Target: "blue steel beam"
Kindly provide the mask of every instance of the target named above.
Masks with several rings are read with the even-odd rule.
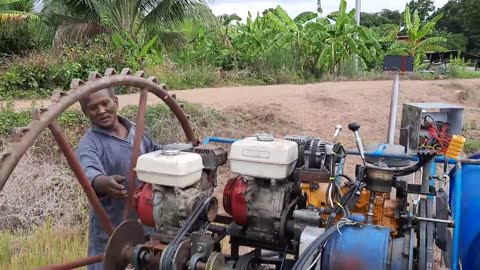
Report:
[[[459,263],[460,241],[461,216],[461,198],[462,178],[462,167],[461,162],[457,162],[455,174],[454,202],[454,222],[455,226],[453,230],[452,249],[452,270],[458,270]]]

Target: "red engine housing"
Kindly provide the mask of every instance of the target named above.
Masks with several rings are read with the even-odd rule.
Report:
[[[155,227],[155,222],[153,213],[154,209],[154,195],[152,189],[152,185],[148,183],[142,183],[136,190],[134,197],[134,204],[133,206],[137,213],[142,223],[147,226]]]
[[[243,225],[247,225],[247,216],[248,212],[247,205],[245,198],[245,193],[247,190],[248,184],[244,181],[243,177],[240,176],[235,178],[229,179],[224,188],[223,197],[223,206],[226,212],[231,215],[236,224]]]

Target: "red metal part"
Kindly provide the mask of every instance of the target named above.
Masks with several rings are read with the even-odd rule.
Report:
[[[90,204],[91,204],[99,218],[103,228],[108,235],[111,235],[113,231],[113,227],[105,210],[101,204],[90,182],[84,174],[80,164],[70,145],[63,134],[60,127],[57,122],[53,121],[49,126],[50,129],[61,150],[63,153],[72,170],[76,176],[86,195]]]
[[[134,207],[142,223],[142,224],[153,227],[155,226],[155,222],[153,214],[154,208],[154,201],[153,203],[154,198],[152,189],[152,185],[148,183],[143,183],[137,190],[134,197]]]
[[[129,211],[133,204],[133,194],[135,190],[135,182],[137,177],[135,169],[140,152],[140,148],[143,140],[144,129],[145,123],[145,115],[147,103],[147,98],[148,92],[142,88],[140,95],[139,103],[138,107],[135,133],[132,154],[130,161],[130,167],[128,177],[128,198],[125,206],[123,220],[127,220]]]
[[[59,264],[51,265],[47,267],[39,268],[36,269],[39,270],[65,270],[74,269],[101,262],[104,260],[104,254],[100,254],[100,255],[93,256],[82,259],[75,261],[63,264]]]
[[[236,223],[240,225],[247,225],[247,216],[248,212],[247,205],[245,198],[245,194],[248,186],[241,176],[228,180],[225,186],[223,196],[223,204],[225,211],[231,215]]]

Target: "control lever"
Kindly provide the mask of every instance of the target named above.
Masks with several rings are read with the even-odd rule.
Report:
[[[335,132],[333,138],[333,143],[336,143],[336,141],[342,129],[342,125],[338,124],[337,124],[335,128]]]
[[[360,129],[360,125],[358,123],[354,122],[355,123],[350,123],[348,126],[349,129],[354,132],[356,144],[363,162],[364,164],[365,165],[366,165],[365,160],[363,144],[358,131]]]

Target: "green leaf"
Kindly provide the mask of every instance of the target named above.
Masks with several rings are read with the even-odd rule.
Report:
[[[298,31],[297,25],[295,23],[289,16],[285,10],[279,6],[277,6],[276,11],[284,23],[288,26],[290,30],[294,31]]]
[[[154,44],[158,40],[159,34],[157,34],[144,46],[142,48],[138,56],[137,57],[138,59],[146,55]]]
[[[300,14],[296,17],[294,18],[294,22],[298,25],[302,25],[309,21],[310,21],[318,17],[318,14],[315,12],[314,12],[307,11]]]
[[[273,13],[268,11],[267,16],[274,24],[277,27],[282,31],[288,31],[288,29],[283,21]]]
[[[349,48],[353,53],[357,54],[359,53],[358,49],[358,45],[357,44],[351,37],[347,36],[345,38],[346,43],[348,44]]]

